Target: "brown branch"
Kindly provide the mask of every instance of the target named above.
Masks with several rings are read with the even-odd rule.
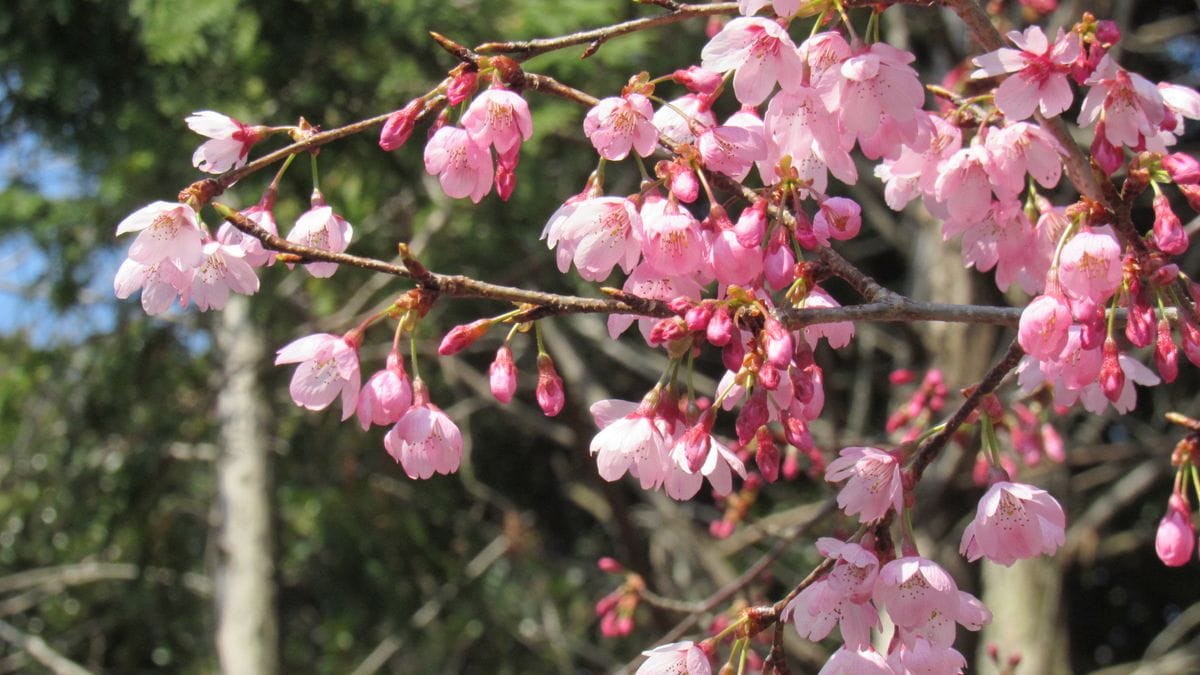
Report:
[[[475,51],[482,54],[511,54],[523,60],[545,53],[579,45],[589,45],[583,57],[594,54],[601,44],[616,37],[644,30],[672,24],[698,17],[734,14],[738,12],[737,2],[724,2],[708,4],[678,4],[672,12],[658,16],[636,19],[593,30],[583,31],[564,36],[523,41],[490,42],[477,46]],[[661,2],[646,3],[651,4],[663,6]]]

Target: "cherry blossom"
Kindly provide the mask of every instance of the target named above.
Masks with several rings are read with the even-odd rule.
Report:
[[[517,385],[517,370],[509,344],[505,343],[497,351],[495,359],[489,367],[489,384],[492,394],[499,402],[507,404],[513,399]]]
[[[793,76],[801,71],[802,62],[794,44],[785,29],[775,22],[760,17],[742,17],[731,20],[701,51],[701,66],[706,69],[721,72],[736,70],[733,80],[734,93],[743,105],[758,105],[764,101],[778,82],[786,89],[792,86]]]
[[[657,144],[658,132],[653,122],[654,111],[649,99],[639,93],[628,93],[621,97],[611,97],[603,99],[586,114],[584,121],[584,131],[601,157],[615,162],[624,159],[632,148],[639,156],[646,157],[652,154]]]
[[[1165,112],[1162,95],[1156,86],[1140,75],[1127,71],[1116,64],[1111,55],[1106,54],[1086,84],[1091,87],[1083,102],[1079,116],[1079,126],[1090,126],[1100,121],[1104,124],[1104,136],[1112,145],[1139,148],[1144,145],[1148,150],[1162,152],[1166,147],[1158,136],[1159,127],[1164,118]]]
[[[216,240],[224,244],[240,246],[244,254],[244,260],[252,267],[272,266],[276,259],[276,253],[264,247],[262,241],[237,229],[231,222],[225,221],[219,227],[216,236]],[[240,212],[241,214],[267,232],[273,235],[278,235],[278,228],[273,212],[274,194],[265,194],[260,202]]]
[[[1156,554],[1165,565],[1172,567],[1182,566],[1190,560],[1196,544],[1196,535],[1191,519],[1190,506],[1179,492],[1173,492],[1169,499],[1167,512],[1161,520],[1156,533],[1155,546]]]
[[[660,134],[678,143],[689,144],[695,142],[696,138],[693,129],[693,124],[702,128],[716,125],[716,117],[710,110],[711,102],[706,96],[689,93],[662,106],[655,112],[652,121]]]
[[[972,562],[982,557],[1000,565],[1009,566],[1015,561],[1042,555],[1052,555],[1064,541],[1065,517],[1062,508],[1049,493],[1029,485],[1000,481],[992,485],[979,503],[975,519],[969,524],[963,534],[960,552]]]
[[[174,261],[176,267],[182,270],[194,269],[204,263],[203,236],[195,210],[186,204],[161,201],[156,201],[134,212],[121,221],[116,230],[116,236],[130,232],[139,232],[131,245],[128,254],[129,259],[150,267],[166,258]]]
[[[886,659],[869,646],[859,649],[853,649],[847,646],[843,646],[836,651],[819,671],[817,675],[894,675],[894,671],[888,664]]]
[[[165,312],[182,292],[186,291],[189,280],[188,275],[180,269],[173,260],[168,258],[148,265],[129,259],[124,260],[118,269],[114,279],[114,290],[117,298],[126,299],[135,291],[141,290],[141,303],[144,311],[149,315],[157,315]]]
[[[203,245],[204,261],[198,268],[191,271],[190,281],[181,292],[181,305],[186,304],[190,299],[199,310],[221,309],[225,306],[231,291],[250,296],[259,290],[259,281],[252,268],[244,258],[244,253],[240,247],[223,244],[217,241],[210,240]]]
[[[1012,31],[1006,35],[1019,49],[1004,48],[976,57],[973,62],[979,68],[970,75],[974,78],[982,78],[1011,73],[995,91],[995,104],[1010,121],[1017,121],[1029,118],[1038,107],[1045,117],[1055,117],[1070,107],[1073,98],[1068,78],[1071,65],[1081,54],[1081,44],[1078,34],[1073,32],[1066,33],[1060,28],[1052,44],[1040,27],[1035,25],[1027,28],[1023,33]]]
[[[385,436],[384,445],[390,456],[401,465],[410,479],[428,479],[435,473],[447,475],[458,470],[461,461],[463,445],[460,429],[436,406],[429,401],[428,388],[418,376],[413,382],[413,404]]]
[[[559,270],[565,273],[573,261],[583,279],[600,282],[608,277],[613,267],[619,264],[626,273],[631,272],[641,256],[642,223],[634,204],[627,199],[616,197],[594,197],[565,204],[552,215],[542,234],[549,248],[555,249]]]
[[[258,126],[249,126],[231,117],[210,110],[196,112],[186,118],[187,125],[193,131],[210,139],[197,148],[193,155],[192,162],[197,169],[216,174],[223,173],[233,168],[241,167],[246,163],[250,148],[265,136],[266,128]]]
[[[886,610],[896,625],[905,628],[920,628],[936,616],[954,617],[958,615],[960,600],[958,588],[953,579],[944,569],[930,560],[917,556],[906,556],[887,563],[878,574],[873,599]]]
[[[507,152],[532,136],[532,120],[528,105],[520,95],[504,88],[490,88],[476,97],[461,118],[461,123],[473,141],[481,147],[494,146],[498,153]],[[430,173],[440,172],[431,169]],[[479,201],[473,197],[473,201]]]
[[[639,213],[642,226],[641,249],[647,263],[656,269],[670,271],[673,276],[685,277],[696,272],[704,259],[706,252],[703,245],[699,224],[687,209],[682,208],[672,199],[663,198],[655,194],[648,195]]]
[[[1022,311],[1018,332],[1019,345],[1030,355],[1043,360],[1050,359],[1058,356],[1066,345],[1072,320],[1069,306],[1063,298],[1052,295],[1041,295],[1036,298]]]
[[[708,656],[699,646],[689,640],[660,646],[641,653],[648,657],[637,670],[635,675],[711,675],[711,668]]]
[[[627,472],[638,478],[643,489],[654,489],[662,484],[669,445],[665,422],[657,413],[661,391],[655,388],[639,404],[617,400],[603,400],[592,405],[590,409],[600,431],[591,441],[590,452],[596,459],[600,476],[608,482],[616,481]]]
[[[881,42],[857,48],[839,67],[826,69],[814,82],[828,110],[836,112],[847,133],[858,139],[862,151],[870,160],[885,155],[895,157],[899,155],[901,142],[911,143],[918,133],[917,119],[926,94],[915,72],[909,65],[915,58],[912,54]]]
[[[1099,304],[1111,297],[1120,285],[1123,277],[1123,268],[1121,262],[1121,248],[1111,228],[1103,227],[1077,233],[1062,247],[1058,276],[1064,290],[1074,298],[1086,299]]]
[[[688,277],[665,273],[650,265],[642,264],[635,269],[622,286],[624,291],[638,296],[666,301],[681,297],[699,299],[703,289],[696,281]],[[636,318],[640,330],[647,343],[651,343],[651,333],[657,320],[645,317],[637,317],[627,314],[611,314],[607,321],[607,327],[610,337],[615,339],[631,326]]]
[[[675,441],[668,453],[669,463],[664,472],[664,489],[671,498],[678,500],[685,500],[693,498],[701,487],[702,477],[708,479],[715,495],[722,496],[728,495],[732,490],[732,475],[736,474],[745,480],[747,474],[744,464],[732,450],[718,439],[704,432],[707,437],[707,448],[704,454],[700,455],[701,462],[698,467],[692,468],[685,434]]]
[[[425,146],[424,161],[426,170],[429,174],[438,176],[440,185],[447,196],[455,199],[468,197],[477,204],[491,189],[493,178],[493,164],[486,145],[481,145],[474,140],[467,130],[452,126],[444,126],[436,131]]]
[[[322,410],[340,396],[342,404],[342,420],[348,419],[355,412],[361,381],[358,351],[360,337],[356,335],[338,336],[326,333],[321,333],[300,338],[278,350],[274,365],[300,363],[293,375],[289,389],[292,399],[298,406],[315,411]]]
[[[334,212],[332,208],[325,203],[319,192],[314,192],[311,209],[300,216],[292,230],[287,235],[287,240],[310,247],[337,253],[345,252],[353,236],[353,226]],[[338,263],[326,262],[308,262],[303,266],[313,277],[326,278],[331,276],[337,271]]]
[[[900,464],[896,457],[879,449],[868,447],[847,447],[840,451],[839,458],[830,463],[825,473],[825,480],[829,482],[848,481],[838,493],[838,505],[848,515],[858,515],[861,521],[865,523],[879,519],[892,509],[900,512],[903,502],[903,488],[900,472]]]

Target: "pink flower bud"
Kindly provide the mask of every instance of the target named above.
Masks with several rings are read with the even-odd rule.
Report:
[[[710,452],[712,439],[711,432],[715,419],[715,415],[707,412],[700,417],[697,423],[686,430],[683,437],[684,449],[684,456],[689,472],[695,473],[701,469]]]
[[[783,228],[779,228],[772,235],[763,260],[764,272],[768,284],[774,289],[782,290],[790,286],[796,278],[795,269],[796,265],[794,256],[787,240],[787,231]]]
[[[411,406],[413,402],[413,395],[411,383],[403,366],[403,362],[398,353],[394,351],[388,354],[386,369],[375,373],[359,391],[356,412],[359,422],[365,431],[371,424],[386,426],[396,423]]]
[[[1072,323],[1070,310],[1063,298],[1052,295],[1042,295],[1032,301],[1022,312],[1019,323],[1018,338],[1019,343],[1026,352],[1037,359],[1046,360],[1057,357],[1066,345]]]
[[[649,337],[649,341],[652,345],[656,345],[673,341],[687,336],[688,333],[686,325],[679,317],[670,317],[661,320],[654,324]]]
[[[760,246],[766,233],[766,226],[767,220],[766,215],[767,203],[765,199],[757,199],[752,206],[742,211],[733,229],[739,243],[747,248]]]
[[[810,451],[814,449],[814,445],[812,437],[806,423],[800,419],[790,415],[783,419],[783,425],[785,440],[792,446],[801,450]]]
[[[798,477],[800,470],[799,457],[797,452],[793,449],[787,449],[784,456],[784,460],[781,469],[781,474],[785,480],[791,481]]]
[[[517,370],[510,347],[506,342],[498,349],[495,359],[489,368],[489,381],[492,394],[500,403],[508,404],[512,399],[517,387]]]
[[[756,436],[758,446],[755,457],[756,463],[763,477],[769,484],[778,480],[780,470],[781,456],[772,434],[767,427],[762,426],[757,429]]]
[[[1121,147],[1116,146],[1108,141],[1104,127],[1104,122],[1100,121],[1097,125],[1094,139],[1091,147],[1092,157],[1099,167],[1107,174],[1111,176],[1124,164],[1124,153]]]
[[[480,319],[468,324],[455,326],[446,334],[438,348],[438,353],[443,356],[454,355],[472,344],[486,333],[492,325],[491,319]]]
[[[1125,374],[1118,360],[1119,353],[1115,340],[1111,337],[1107,337],[1103,346],[1103,359],[1100,374],[1100,385],[1103,392],[1108,399],[1114,403],[1119,399],[1125,383]]]
[[[1184,196],[1190,207],[1194,211],[1200,212],[1200,184],[1180,184],[1177,187]]]
[[[1180,255],[1187,250],[1189,243],[1187,235],[1178,216],[1173,211],[1166,195],[1160,193],[1154,197],[1153,204],[1155,219],[1153,226],[1153,237],[1155,245],[1163,252],[1174,255]]]
[[[392,113],[385,122],[381,131],[379,142],[380,147],[385,151],[392,151],[404,145],[411,135],[417,118],[424,107],[424,101],[420,99],[414,99],[399,110]]]
[[[1183,350],[1186,357],[1193,365],[1200,367],[1200,328],[1193,317],[1186,315],[1181,317],[1180,326]]]
[[[1030,9],[1039,14],[1048,14],[1054,11],[1057,7],[1057,0],[1020,0],[1020,4]]]
[[[1148,346],[1153,340],[1154,324],[1154,314],[1149,294],[1139,279],[1135,278],[1130,281],[1129,294],[1130,300],[1125,331],[1126,336],[1132,344],[1138,347]]]
[[[686,87],[691,91],[698,94],[707,95],[712,94],[722,84],[723,76],[719,73],[707,70],[693,64],[685,70],[676,70],[671,77],[674,81]]]
[[[1173,493],[1170,498],[1166,515],[1160,521],[1156,535],[1155,550],[1160,560],[1167,566],[1178,567],[1186,564],[1191,557],[1196,544],[1196,536],[1191,520],[1190,509],[1186,501],[1177,493]]]
[[[622,564],[614,558],[607,556],[605,556],[598,559],[597,564],[598,568],[603,572],[611,574],[620,573],[624,571],[624,568]]]
[[[1121,37],[1121,32],[1117,24],[1111,20],[1102,20],[1097,23],[1095,34],[1096,40],[1102,45],[1106,47],[1110,47],[1118,42]]]
[[[1154,356],[1157,369],[1164,382],[1171,383],[1178,377],[1178,348],[1173,341],[1170,324],[1166,318],[1161,318],[1157,326],[1157,337]]]
[[[722,364],[726,369],[736,373],[741,368],[745,353],[745,347],[740,340],[733,339],[728,341],[722,349]]]
[[[565,403],[565,396],[562,379],[558,374],[551,358],[548,354],[540,354],[537,361],[538,373],[538,379],[535,393],[537,401],[543,412],[546,416],[553,417],[560,413]]]
[[[1187,153],[1173,153],[1162,158],[1161,164],[1176,184],[1185,184],[1194,185],[1200,183],[1200,161]]]
[[[807,368],[798,368],[790,368],[788,372],[793,389],[793,397],[802,404],[806,404],[810,402],[815,392],[815,384],[812,375]]]
[[[742,407],[736,420],[735,425],[738,441],[744,445],[752,439],[759,428],[768,422],[769,414],[767,403],[766,390],[759,389],[752,394]]]
[[[446,93],[448,105],[452,107],[456,106],[474,94],[477,88],[478,78],[478,73],[475,71],[463,71],[454,77],[448,86]]]
[[[851,199],[840,197],[831,197],[822,202],[816,215],[813,220],[813,230],[818,239],[825,243],[831,238],[837,240],[847,240],[856,236],[861,228],[861,207]]]
[[[664,162],[659,163],[655,170],[661,175],[665,172],[669,191],[681,202],[690,204],[698,198],[700,191],[700,184],[696,175],[689,165],[678,162]]]
[[[765,326],[762,338],[765,354],[767,361],[778,368],[786,369],[791,362],[793,353],[793,340],[791,332],[778,321],[769,315],[765,322]]]
[[[771,391],[775,391],[777,389],[781,379],[780,370],[769,362],[763,364],[760,368],[757,377],[758,383],[765,388]]]
[[[708,341],[715,346],[720,347],[728,345],[732,339],[735,331],[734,325],[727,306],[718,304],[706,326],[706,336]],[[739,356],[737,361],[740,367],[741,356]]]
[[[687,310],[684,316],[684,320],[688,330],[692,332],[697,332],[706,331],[709,323],[713,315],[713,310],[710,306],[704,305],[697,305]]]
[[[695,301],[687,296],[678,296],[667,301],[668,308],[675,314],[679,316],[684,316],[688,310],[695,306]]]
[[[710,523],[709,530],[711,535],[717,539],[726,539],[732,535],[736,527],[736,523],[722,519]]]
[[[899,369],[892,371],[889,375],[889,382],[893,385],[900,385],[909,384],[915,381],[916,377],[915,372],[910,369]]]

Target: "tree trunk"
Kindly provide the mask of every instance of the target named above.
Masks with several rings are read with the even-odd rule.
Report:
[[[232,296],[215,331],[217,344],[223,359],[224,386],[217,397],[222,447],[217,467],[219,545],[216,602],[217,627],[216,644],[221,672],[230,675],[271,675],[277,671],[278,635],[274,603],[274,575],[271,524],[271,496],[267,441],[262,430],[266,418],[256,376],[262,356],[262,337],[250,320],[248,299]]]

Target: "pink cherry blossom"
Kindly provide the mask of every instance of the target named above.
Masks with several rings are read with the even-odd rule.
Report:
[[[1191,119],[1200,119],[1200,93],[1188,87],[1165,82],[1159,82],[1157,87],[1163,100],[1164,108],[1164,118],[1160,125],[1160,132],[1156,141],[1166,146],[1174,145],[1177,141],[1177,136],[1182,136],[1185,131],[1184,118]]]
[[[767,5],[771,5],[776,16],[784,18],[793,16],[797,14],[806,0],[738,0],[739,11],[742,15],[749,16],[754,14]]]
[[[118,269],[114,279],[114,289],[116,297],[123,299],[128,298],[134,291],[141,290],[141,304],[146,313],[153,316],[165,312],[182,292],[186,292],[190,279],[188,274],[180,270],[174,261],[168,258],[149,265],[129,259],[124,260]]]
[[[756,284],[762,275],[764,258],[762,249],[757,246],[745,246],[739,240],[735,231],[730,229],[720,231],[713,236],[709,253],[710,263],[717,280],[722,284],[729,285],[749,286]]]
[[[705,250],[698,222],[687,209],[681,207],[672,199],[665,199],[653,193],[648,195],[639,213],[642,226],[641,249],[647,263],[656,269],[664,271],[674,276],[683,277],[693,274],[698,270],[705,257]]]
[[[825,556],[835,561],[834,566],[828,575],[803,590],[784,608],[783,619],[793,623],[800,637],[815,641],[823,640],[832,630],[833,624],[838,624],[844,642],[851,648],[864,648],[870,644],[870,629],[880,627],[879,611],[869,602],[878,572],[879,562],[875,554],[858,545],[827,537],[817,540],[817,549]]]
[[[427,173],[438,176],[441,187],[447,196],[455,199],[468,197],[477,204],[490,190],[493,182],[493,168],[492,159],[486,145],[478,144],[465,129],[453,126],[443,126],[429,139],[424,152],[424,162]]]
[[[989,133],[985,143],[991,163],[991,183],[995,193],[1005,199],[1015,200],[1026,187],[1026,174],[1031,175],[1044,188],[1053,188],[1058,184],[1062,171],[1062,158],[1068,154],[1059,141],[1039,125],[1020,122]]]
[[[590,454],[596,457],[599,474],[605,481],[616,481],[627,472],[638,478],[643,489],[655,489],[662,484],[669,446],[668,437],[656,412],[661,392],[656,388],[639,404],[617,400],[601,400],[589,408],[601,431],[591,441]]]
[[[314,192],[312,208],[298,218],[294,227],[287,235],[286,240],[314,248],[338,253],[345,252],[353,236],[353,226],[333,211],[324,201],[319,192]],[[305,268],[313,277],[328,278],[336,272],[338,264],[330,262],[311,262],[305,264]]]
[[[891,454],[872,447],[847,447],[840,451],[839,458],[830,463],[825,473],[825,480],[832,483],[846,481],[838,495],[838,505],[848,515],[858,515],[860,520],[865,523],[879,519],[892,509],[900,511],[903,504],[903,489],[900,464],[897,458]]]
[[[203,264],[191,272],[191,278],[186,290],[181,293],[181,305],[186,304],[190,299],[201,312],[210,309],[223,309],[231,291],[250,296],[259,290],[259,281],[252,268],[244,259],[244,253],[239,246],[231,246],[210,240],[203,246],[204,260]]]
[[[862,224],[861,207],[851,199],[843,197],[832,197],[822,201],[812,222],[813,234],[822,245],[828,246],[830,239],[841,240],[850,240],[859,233]]]
[[[926,620],[910,625],[899,627],[898,634],[901,641],[910,648],[915,647],[921,639],[936,648],[949,649],[955,642],[957,625],[961,625],[971,631],[979,631],[992,620],[991,612],[977,598],[966,592],[957,589],[952,597],[950,610],[936,609],[930,610]]]
[[[814,191],[824,193],[828,172],[847,184],[857,183],[857,170],[849,154],[854,141],[853,135],[846,133],[839,127],[836,116],[830,114],[816,89],[800,85],[790,91],[784,91],[771,99],[764,120],[764,125],[768,138],[768,157],[772,161],[759,163],[759,170],[765,183],[774,183],[779,177],[773,168],[784,155],[789,156],[803,178],[810,178]]]
[[[911,674],[928,673],[942,675],[952,675],[963,673],[967,665],[965,658],[957,651],[951,647],[939,647],[922,638],[916,638],[912,647],[902,642],[888,657],[887,661],[895,673]]]
[[[1024,484],[999,481],[992,485],[980,501],[975,519],[966,527],[959,550],[971,562],[983,557],[1000,565],[1010,566],[1013,562],[1041,555],[1052,555],[1064,541],[1065,516],[1059,503],[1046,491]]]
[[[642,653],[647,658],[638,669],[634,675],[711,675],[711,668],[708,655],[697,645],[690,641],[684,641],[660,646]]]
[[[150,267],[165,259],[172,259],[180,270],[189,270],[200,266],[204,262],[203,236],[196,213],[191,207],[185,204],[160,201],[156,201],[127,216],[118,226],[116,236],[129,232],[139,232],[130,247],[128,254],[129,259]]]
[[[215,239],[224,244],[240,246],[244,253],[244,260],[252,267],[272,266],[276,259],[276,253],[264,247],[260,240],[239,230],[230,221],[224,221],[218,229]],[[269,234],[278,235],[277,225],[273,212],[274,195],[265,194],[260,202],[239,212]]]
[[[701,462],[693,469],[688,454],[687,434],[680,435],[674,442],[668,452],[669,461],[664,470],[664,478],[663,487],[668,496],[677,500],[688,500],[695,496],[701,487],[702,478],[707,478],[715,495],[724,496],[732,492],[732,475],[735,473],[745,480],[747,475],[745,465],[732,450],[722,442],[701,429],[696,435],[702,433],[706,436],[707,448],[698,458]]]
[[[458,470],[461,461],[463,445],[460,430],[440,409],[429,401],[427,386],[418,376],[413,383],[413,404],[385,436],[384,445],[390,456],[401,465],[410,479],[428,479],[435,473],[447,475]]]
[[[584,121],[584,131],[601,157],[615,162],[624,159],[633,148],[641,158],[652,154],[657,144],[658,132],[653,122],[654,111],[649,99],[639,93],[630,93],[620,97],[611,97],[603,99],[586,114]]]
[[[624,283],[622,287],[625,292],[642,297],[666,301],[681,297],[700,299],[703,288],[692,278],[662,272],[650,265],[643,263],[637,267]],[[631,326],[636,318],[644,338],[650,343],[651,332],[657,320],[650,318],[640,318],[626,314],[611,314],[606,322],[610,337],[615,339]]]
[[[764,101],[778,82],[789,88],[803,65],[795,46],[785,29],[774,21],[757,17],[741,17],[732,20],[701,50],[701,66],[706,69],[721,72],[736,70],[733,80],[734,93],[743,105],[758,105]]]
[[[958,616],[960,599],[958,589],[953,579],[942,567],[927,559],[917,556],[906,556],[887,563],[879,572],[873,597],[876,603],[884,607],[896,625],[905,628],[917,628],[923,626],[936,616]]]
[[[849,321],[832,321],[834,322],[816,323],[810,324],[804,327],[804,336],[810,346],[815,347],[820,338],[824,337],[832,348],[839,349],[848,345],[855,332],[854,323]],[[835,308],[842,306],[835,300],[823,289],[818,286],[814,286],[798,307],[810,309],[819,308]]]
[[[1166,113],[1162,95],[1155,85],[1142,76],[1125,70],[1116,64],[1110,54],[1106,54],[1086,84],[1091,87],[1083,102],[1078,121],[1080,126],[1090,126],[1101,120],[1104,124],[1104,137],[1115,146],[1125,146],[1136,149],[1144,145],[1146,149],[1157,152],[1165,151],[1165,146],[1158,137],[1158,131]]]
[[[630,272],[641,256],[642,223],[634,204],[627,199],[616,197],[594,197],[565,204],[552,215],[542,235],[550,249],[558,248],[556,253],[559,270],[565,273],[573,261],[583,279],[601,282],[609,276],[614,266],[619,264],[626,273]]]
[[[912,143],[918,134],[917,119],[926,94],[916,73],[909,65],[915,58],[912,54],[881,42],[876,42],[868,46],[857,47],[839,67],[826,69],[814,82],[828,110],[835,113],[841,121],[846,132],[857,139],[864,154],[871,160],[884,155],[898,157],[901,143]]]
[[[819,671],[817,675],[894,675],[894,671],[888,664],[886,659],[869,646],[858,649],[853,649],[847,646],[843,646],[834,653]]]
[[[213,111],[198,111],[186,118],[187,125],[192,131],[211,139],[202,144],[194,153],[192,159],[194,167],[206,172],[217,174],[242,166],[246,163],[250,148],[265,136],[265,128],[256,126],[248,126],[233,118]]]
[[[992,191],[990,177],[990,156],[986,149],[979,144],[960,149],[948,158],[940,170],[935,186],[935,194],[939,203],[944,204],[951,220],[964,224],[978,223],[990,214]]]
[[[1062,247],[1058,276],[1063,289],[1074,298],[1087,299],[1100,305],[1113,295],[1120,285],[1123,275],[1120,245],[1111,229],[1103,227],[1077,233]]]
[[[697,125],[701,128],[716,125],[716,117],[710,110],[711,102],[706,96],[689,93],[662,106],[655,112],[652,121],[660,134],[678,143],[690,144],[696,140],[692,125]]]
[[[1041,295],[1034,299],[1022,312],[1019,324],[1018,335],[1019,344],[1030,355],[1043,360],[1056,358],[1066,345],[1072,320],[1070,310],[1064,298],[1052,295]]]
[[[1038,107],[1047,118],[1057,116],[1070,107],[1073,98],[1068,78],[1071,65],[1081,54],[1081,41],[1075,32],[1066,33],[1060,28],[1052,45],[1038,25],[1027,27],[1023,34],[1016,31],[1009,32],[1008,37],[1019,49],[1002,48],[975,58],[974,63],[979,69],[970,74],[972,78],[985,78],[1007,73],[1015,73],[1004,80],[996,90],[995,104],[1010,121],[1017,121],[1029,118]]]
[[[411,406],[413,399],[412,386],[399,353],[394,348],[387,356],[385,369],[378,371],[370,377],[359,393],[356,414],[361,427],[366,431],[371,425],[386,426],[395,424]]]
[[[699,137],[698,146],[704,166],[710,170],[721,172],[739,181],[744,180],[755,162],[765,159],[767,155],[767,148],[763,134],[763,123],[753,111],[740,111],[729,118],[725,125],[708,128]]]
[[[461,118],[461,123],[474,143],[482,147],[494,146],[498,153],[505,153],[532,136],[532,120],[527,102],[518,93],[502,88],[492,88],[485,91],[475,98]]]
[[[348,419],[355,412],[361,381],[358,351],[358,338],[351,336],[339,336],[324,333],[306,336],[286,345],[277,352],[275,365],[298,363],[289,388],[293,401],[299,406],[314,411],[323,410],[340,396],[342,404],[342,420]]]
[[[1170,496],[1167,512],[1161,520],[1156,533],[1155,550],[1160,560],[1166,565],[1172,567],[1182,566],[1190,560],[1196,544],[1196,534],[1192,525],[1190,508],[1187,502],[1177,491]]]
[[[885,200],[890,208],[900,210],[917,196],[922,195],[931,200],[935,197],[937,180],[940,175],[939,165],[960,150],[962,143],[961,131],[935,114],[927,112],[926,117],[929,123],[924,132],[928,134],[928,139],[919,138],[914,146],[905,145],[898,156],[892,160],[886,159],[874,169],[874,174],[885,182]]]

